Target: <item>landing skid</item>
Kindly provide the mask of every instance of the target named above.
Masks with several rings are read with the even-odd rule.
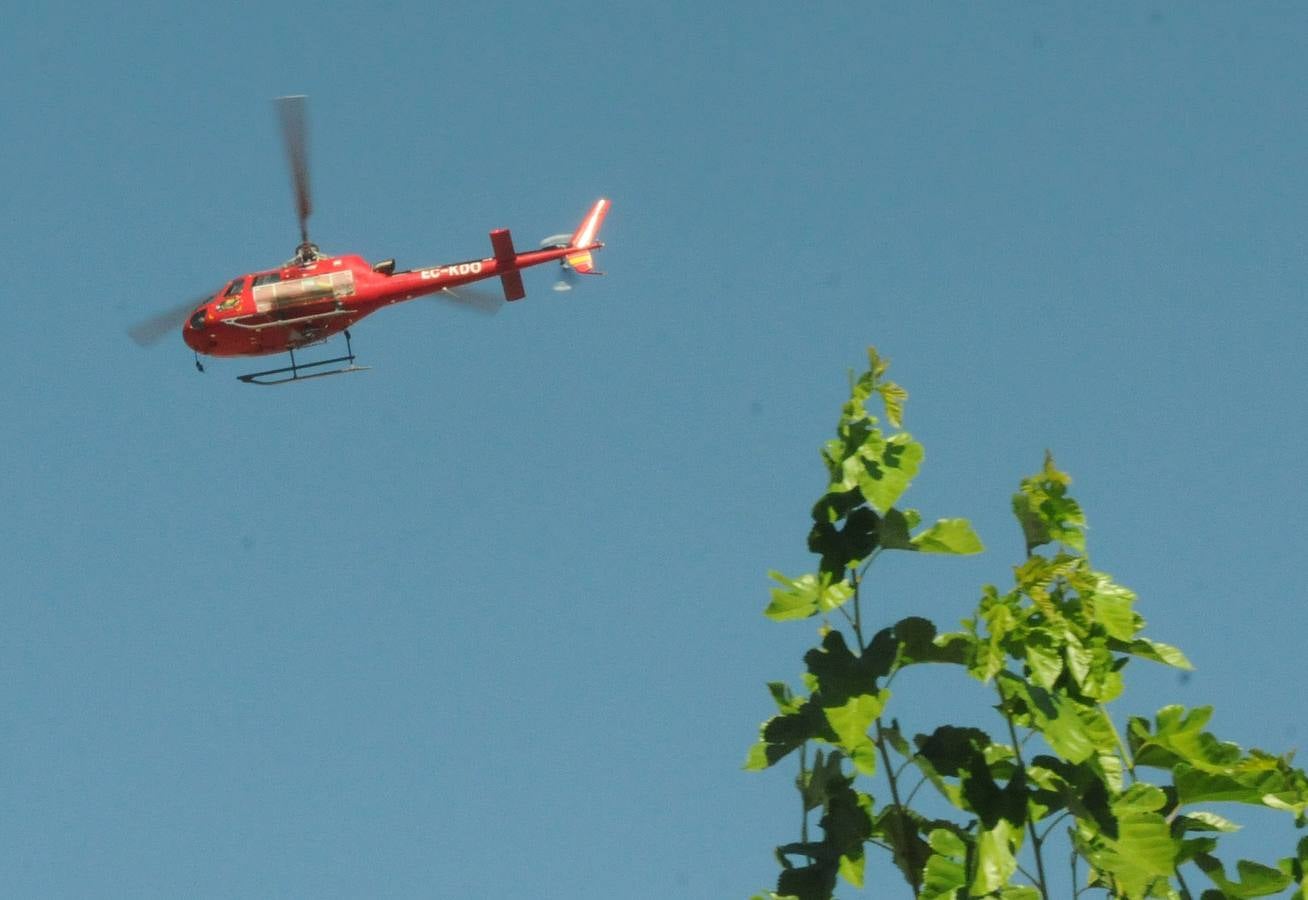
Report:
[[[237,376],[243,383],[271,386],[339,374],[343,374],[368,370],[370,367],[353,365],[355,358],[351,348],[349,331],[345,331],[347,346],[347,355],[340,357],[307,363],[297,363],[293,349],[289,351],[291,362],[290,366]],[[334,369],[323,371],[311,371],[307,374],[301,374],[305,371],[343,363],[347,364]]]

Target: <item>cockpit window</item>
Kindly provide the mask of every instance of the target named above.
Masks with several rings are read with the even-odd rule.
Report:
[[[237,295],[241,292],[244,280],[243,278],[238,278],[233,280],[222,296],[229,297]]]
[[[281,273],[277,271],[254,276],[253,286],[257,287],[266,284],[275,283],[281,280]]]

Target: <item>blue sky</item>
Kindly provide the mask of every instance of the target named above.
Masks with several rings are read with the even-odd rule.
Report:
[[[970,517],[989,549],[975,559],[891,559],[880,573],[875,617],[925,614],[952,628],[988,583],[1005,584],[1022,550],[1007,498],[1052,449],[1090,516],[1092,560],[1138,592],[1152,637],[1182,646],[1199,668],[1188,681],[1140,665],[1119,709],[1147,715],[1164,703],[1215,704],[1220,736],[1278,751],[1302,745],[1305,322],[1304,7],[1294,4],[618,4],[556,10],[545,4],[144,4],[34,5],[6,10],[0,42],[6,320],[0,416],[4,429],[0,667],[0,870],[6,895],[733,897],[773,882],[772,846],[797,837],[789,770],[749,775],[739,767],[771,705],[763,683],[797,677],[813,628],[766,622],[767,570],[804,571],[807,509],[823,488],[817,448],[833,426],[849,369],[876,343],[911,394],[905,424],[927,448],[927,464],[907,499],[927,515]],[[315,239],[324,249],[421,266],[489,254],[487,230],[508,225],[521,247],[573,226],[596,196],[612,197],[600,278],[558,296],[546,271],[527,273],[528,298],[488,320],[422,302],[384,311],[353,330],[365,374],[261,391],[234,380],[251,365],[217,360],[200,376],[180,338],[143,352],[124,333],[134,321],[290,255],[298,237],[271,97],[309,93]],[[921,683],[903,699],[928,731],[950,708],[954,685]],[[1247,817],[1246,852],[1281,855],[1292,845],[1280,822]]]

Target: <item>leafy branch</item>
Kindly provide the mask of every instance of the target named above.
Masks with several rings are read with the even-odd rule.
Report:
[[[1167,706],[1152,719],[1130,717],[1123,737],[1107,709],[1124,692],[1124,669],[1133,658],[1190,669],[1181,650],[1144,636],[1134,594],[1091,566],[1086,551],[1084,512],[1068,492],[1070,481],[1047,453],[1042,470],[1022,481],[1012,504],[1026,548],[1008,591],[987,585],[961,631],[943,633],[926,617],[906,617],[865,638],[864,589],[872,564],[885,551],[967,555],[983,548],[966,519],[941,519],[924,528],[920,513],[896,506],[925,460],[923,447],[901,428],[907,392],[884,377],[889,364],[869,348],[867,370],[853,379],[833,437],[821,447],[828,486],[813,508],[807,547],[819,558],[815,571],[794,577],[776,573],[766,616],[780,622],[821,616],[820,643],[805,654],[804,694],[779,681],[768,685],[778,712],[764,723],[745,768],[765,770],[800,749],[801,839],[776,848],[781,869],[772,898],[832,898],[839,879],[862,888],[868,849],[887,852],[916,899],[998,897],[1016,900],[1052,897],[1048,863],[1049,840],[1066,836],[1072,876],[1077,897],[1089,889],[1124,898],[1194,898],[1185,873],[1198,871],[1213,885],[1199,899],[1265,896],[1291,889],[1299,900],[1308,892],[1308,837],[1273,866],[1240,859],[1232,879],[1216,853],[1219,836],[1238,827],[1209,808],[1214,803],[1241,803],[1283,811],[1301,828],[1308,823],[1308,777],[1286,757],[1241,748],[1206,732],[1212,709]],[[889,711],[894,674],[912,665],[948,666],[939,672],[990,684],[1009,744],[980,729],[946,724],[907,740]],[[935,818],[913,803],[924,785],[931,785],[951,813]],[[882,770],[889,798],[879,806],[865,786]],[[879,398],[892,431],[885,433],[867,405]],[[921,780],[905,797],[900,785],[910,766]],[[820,840],[809,835],[809,813],[819,811]],[[1144,780],[1142,770],[1158,774],[1158,785]]]

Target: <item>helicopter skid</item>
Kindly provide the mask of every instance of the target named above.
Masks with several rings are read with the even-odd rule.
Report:
[[[355,355],[350,355],[308,363],[294,363],[290,366],[237,376],[243,383],[270,386],[284,384],[337,374],[366,371],[372,367],[353,365]],[[322,371],[313,371],[303,375],[303,371],[340,363],[348,363],[338,368]]]

